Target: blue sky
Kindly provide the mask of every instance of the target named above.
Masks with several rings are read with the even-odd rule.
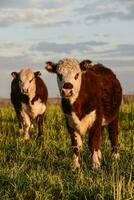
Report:
[[[56,61],[65,57],[74,57],[80,61],[84,59],[90,59],[95,63],[100,62],[114,71],[122,84],[124,94],[130,93],[134,92],[134,0],[72,0],[4,0],[0,0],[0,97],[10,97],[10,84],[12,79],[11,74],[12,71],[18,71],[22,68],[29,67],[33,68],[34,71],[39,70],[42,72],[42,79],[46,82],[49,92],[49,97],[59,96],[56,80],[56,76],[50,74],[43,69],[45,62],[49,60]]]

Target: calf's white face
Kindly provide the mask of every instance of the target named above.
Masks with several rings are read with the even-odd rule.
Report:
[[[81,84],[81,70],[78,61],[74,59],[66,59],[59,61],[59,62],[57,66],[57,80],[61,96],[65,98],[69,98],[70,100],[74,101],[77,97],[78,96]]]
[[[47,71],[54,73],[57,73],[57,80],[61,96],[64,98],[68,98],[69,99],[71,103],[75,103],[74,102],[78,96],[80,90],[81,84],[81,79],[82,73],[79,62],[76,59],[72,58],[66,58],[62,60],[61,60],[57,63],[56,64],[50,61],[48,61],[46,67],[45,67]]]
[[[22,93],[27,95],[30,96],[34,96],[35,94],[36,89],[35,80],[35,76],[32,70],[30,69],[22,69],[19,74],[19,85]]]
[[[38,78],[36,77],[41,75],[40,71],[34,72],[33,73],[32,69],[28,68],[24,69],[22,69],[19,73],[17,72],[13,72],[10,74],[14,77],[13,78],[19,81],[19,87],[21,91],[21,93],[25,94],[25,95],[29,96],[30,100],[31,99],[35,96],[36,90],[36,83],[35,79]]]

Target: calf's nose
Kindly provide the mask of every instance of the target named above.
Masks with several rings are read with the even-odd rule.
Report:
[[[22,93],[26,93],[24,94],[28,93],[28,89],[22,88]]]
[[[63,86],[63,89],[72,89],[73,87],[73,86],[70,82],[66,82]]]

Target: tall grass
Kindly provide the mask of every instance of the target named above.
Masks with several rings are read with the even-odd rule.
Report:
[[[119,140],[120,152],[120,161],[112,160],[110,152],[110,144],[106,128],[103,133],[103,140],[102,151],[103,157],[101,169],[97,170],[92,170],[91,165],[91,161],[87,143],[87,136],[84,140],[84,146],[82,154],[82,165],[81,170],[77,173],[73,171],[71,167],[73,154],[70,147],[71,145],[70,139],[65,124],[64,116],[59,105],[52,105],[48,107],[44,121],[44,136],[39,140],[36,139],[37,133],[36,135],[37,129],[36,125],[31,131],[31,139],[28,141],[24,141],[20,132],[14,111],[12,108],[4,109],[0,108],[0,200],[61,200],[59,199],[68,200],[129,200],[134,199],[134,104],[129,105],[123,105],[120,114],[120,136]]]

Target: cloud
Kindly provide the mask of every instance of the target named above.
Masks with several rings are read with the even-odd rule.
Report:
[[[113,2],[109,0],[105,1],[106,0],[99,0],[92,2],[88,2],[85,4],[80,8],[76,9],[77,14],[81,13],[81,14],[85,15],[86,19],[86,21],[90,23],[102,21],[103,19],[103,21],[115,19],[124,20],[134,20],[134,1],[132,0],[123,0],[113,1]]]
[[[92,50],[92,47],[97,46],[102,46],[107,44],[106,42],[102,42],[90,41],[91,42],[87,42],[71,43],[62,43],[62,44],[51,42],[41,42],[36,45],[33,45],[31,49],[32,50],[40,51],[45,53],[46,52],[51,52],[64,53],[69,54],[74,51],[84,51],[82,52]]]
[[[37,70],[38,69],[40,70],[45,62],[45,58],[44,56],[43,60],[39,58],[37,60],[36,57],[38,55],[34,55],[34,54],[32,55],[27,55],[11,56],[0,56],[0,69],[16,71],[18,71],[22,68],[27,67],[32,67],[32,68]]]
[[[62,20],[64,21],[60,20],[55,20],[43,21],[37,20],[35,24],[34,22],[34,26],[42,28],[40,27],[52,27],[57,26],[55,27],[65,25],[70,25],[72,22],[69,20]]]
[[[134,44],[121,44],[117,45],[114,49],[112,49],[104,51],[100,51],[96,52],[98,51],[95,52],[98,53],[101,58],[101,56],[106,57],[122,57],[122,59],[125,57],[133,58],[134,60]],[[134,66],[134,63],[133,64]]]
[[[120,55],[125,56],[123,55],[130,56],[134,57],[134,44],[121,44],[117,46],[116,53],[118,53]]]
[[[7,41],[1,39],[0,42],[0,57],[11,57],[25,55],[31,53],[30,51],[29,53],[29,49],[31,45],[31,41],[27,40],[23,41],[15,40],[13,38],[9,40],[5,40]]]
[[[95,33],[94,33],[93,35],[98,38],[98,37],[102,38],[100,37],[107,38],[110,36],[107,34]]]
[[[19,0],[1,0],[0,3],[0,8],[24,8],[29,5],[30,7],[30,1],[28,0],[27,1],[21,0],[17,1]]]
[[[65,1],[59,0],[54,0],[56,1],[50,0],[44,0],[46,1],[42,0],[0,0],[0,8],[57,8],[62,7],[70,1],[71,0],[63,0]]]
[[[133,0],[120,0],[112,2],[110,0],[104,1],[105,0],[88,1],[84,1],[81,5],[80,1],[75,2],[77,1],[74,0],[73,3],[69,0],[61,1],[63,0],[57,0],[53,1],[53,0],[48,1],[40,0],[26,0],[28,1],[20,0],[1,0],[0,3],[0,26],[9,26],[16,23],[23,23],[21,22],[33,24],[32,25],[34,26],[43,27],[61,25],[67,25],[72,23],[76,19],[71,17],[72,16],[76,16],[74,13],[77,13],[78,18],[79,16],[83,14],[85,15],[86,19],[85,21],[88,23],[98,22],[104,20],[118,19],[121,20],[133,20],[134,18],[134,4]],[[68,14],[70,12],[72,12],[70,16],[70,18]],[[61,13],[62,15],[62,20],[60,17]],[[57,19],[58,17],[59,15],[59,19]]]
[[[38,25],[38,26],[42,24],[42,25],[46,25],[52,23],[51,20],[52,22],[51,18],[54,17],[56,18],[59,14],[63,13],[63,9],[62,8],[52,9],[40,9],[36,8],[22,9],[14,9],[8,8],[10,9],[0,9],[0,26],[8,26],[12,25],[16,23],[30,23],[34,25]],[[61,22],[63,21],[62,19]],[[59,21],[60,23],[60,20]]]
[[[93,21],[95,22],[103,20],[107,21],[106,20],[114,19],[125,20],[134,20],[134,12],[124,13],[126,12],[120,11],[121,12],[117,11],[112,11],[114,12],[107,12],[102,14],[102,13],[100,14],[90,15],[85,19],[88,21],[92,21],[93,23]]]
[[[4,41],[0,40],[0,49],[6,49],[6,50],[8,49],[12,50],[10,49],[17,48],[21,48],[24,46],[20,43],[16,43],[12,41]]]
[[[118,71],[134,71],[134,60],[129,60],[125,59],[127,60],[121,58],[119,59],[114,58],[114,59],[109,58],[107,59],[99,59],[94,62],[97,63],[103,63],[105,66],[116,69],[117,70],[118,68]]]

